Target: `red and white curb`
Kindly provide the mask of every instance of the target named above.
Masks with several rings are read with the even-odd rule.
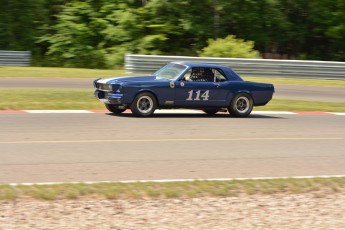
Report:
[[[82,114],[103,113],[111,113],[107,110],[0,110],[0,114]],[[345,114],[345,113],[337,112],[301,112],[274,111],[253,111],[252,114],[257,115],[337,115],[344,116]],[[174,109],[169,109],[171,110],[157,110],[156,109],[155,114],[204,114],[204,112],[200,110],[188,110],[182,109],[178,110]],[[125,113],[131,113],[130,110],[126,110]],[[221,114],[226,114],[224,113],[218,113]]]

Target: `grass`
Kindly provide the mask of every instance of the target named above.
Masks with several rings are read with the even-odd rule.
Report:
[[[310,86],[331,87],[338,87],[345,88],[345,80],[336,80],[316,79],[309,79],[285,78],[277,78],[257,77],[243,77],[244,80],[258,82],[275,84],[292,85],[301,85]]]
[[[50,185],[21,185],[15,186],[5,185],[0,185],[0,200],[12,200],[29,197],[34,199],[47,200],[72,199],[79,199],[85,197],[89,197],[111,199],[138,199],[177,198],[214,197],[223,197],[260,194],[289,193],[309,193],[313,192],[321,195],[327,193],[345,192],[345,177],[336,178],[288,179],[243,180],[219,181],[202,181],[180,182],[144,182],[122,183],[118,182],[89,184],[81,183],[70,183]]]
[[[91,78],[95,79],[100,77],[104,78],[105,77],[130,75],[124,70],[122,69],[105,70],[103,69],[92,69],[70,68],[44,67],[14,67],[0,66],[0,77],[9,77],[50,78]],[[266,83],[281,84],[303,85],[312,86],[342,87],[345,87],[345,80],[334,80],[312,79],[281,78],[255,77],[242,77],[248,81],[254,81]]]
[[[331,102],[312,101],[302,100],[279,99],[273,99],[273,100],[269,102],[266,106],[256,107],[255,106],[255,110],[262,111],[289,111],[293,112],[308,111],[332,112],[345,112],[345,103]]]
[[[104,105],[95,98],[92,90],[72,90],[50,89],[0,89],[0,93],[2,96],[0,102],[0,110],[57,110],[65,110],[70,109],[74,110],[82,109],[80,110],[99,109],[105,109]]]
[[[105,109],[104,105],[95,98],[92,90],[73,90],[51,89],[0,89],[1,98],[0,103],[0,110],[66,110],[70,109],[92,110]],[[260,107],[256,107],[255,110],[274,111],[313,111],[336,112],[345,112],[345,103],[311,101],[279,99],[273,99],[268,105]]]
[[[69,68],[47,67],[14,67],[0,66],[0,77],[16,77],[39,78],[93,78],[95,79],[101,77],[122,76],[126,75],[126,71],[122,69],[116,69],[111,70],[107,69],[93,69],[73,68]]]

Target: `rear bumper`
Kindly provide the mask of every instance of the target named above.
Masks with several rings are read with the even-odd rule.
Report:
[[[124,95],[122,94],[117,94],[109,92],[99,91],[101,90],[95,90],[94,94],[96,98],[97,98],[102,102],[106,104],[111,104],[122,105],[123,103],[123,99]]]

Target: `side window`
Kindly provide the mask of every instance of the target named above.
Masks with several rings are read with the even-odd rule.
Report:
[[[227,81],[227,79],[224,74],[222,70],[218,69],[213,69],[214,71],[215,76],[215,80],[216,82],[220,82]]]
[[[221,69],[208,68],[200,67],[196,67],[192,68],[186,73],[182,79],[184,81],[203,82],[222,82],[227,81],[227,78],[225,76],[225,75]]]
[[[190,69],[185,73],[184,77],[180,80],[185,81],[191,81],[190,77],[192,72],[192,69]]]
[[[199,82],[213,82],[214,80],[214,73],[211,68],[197,67],[191,69],[190,77],[190,81]]]

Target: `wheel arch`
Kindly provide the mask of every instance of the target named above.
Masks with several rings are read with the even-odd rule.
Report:
[[[251,91],[247,90],[240,90],[236,92],[235,92],[232,97],[229,103],[233,102],[232,101],[237,95],[242,94],[246,94],[251,97],[251,98],[254,104],[254,99],[252,94]]]

